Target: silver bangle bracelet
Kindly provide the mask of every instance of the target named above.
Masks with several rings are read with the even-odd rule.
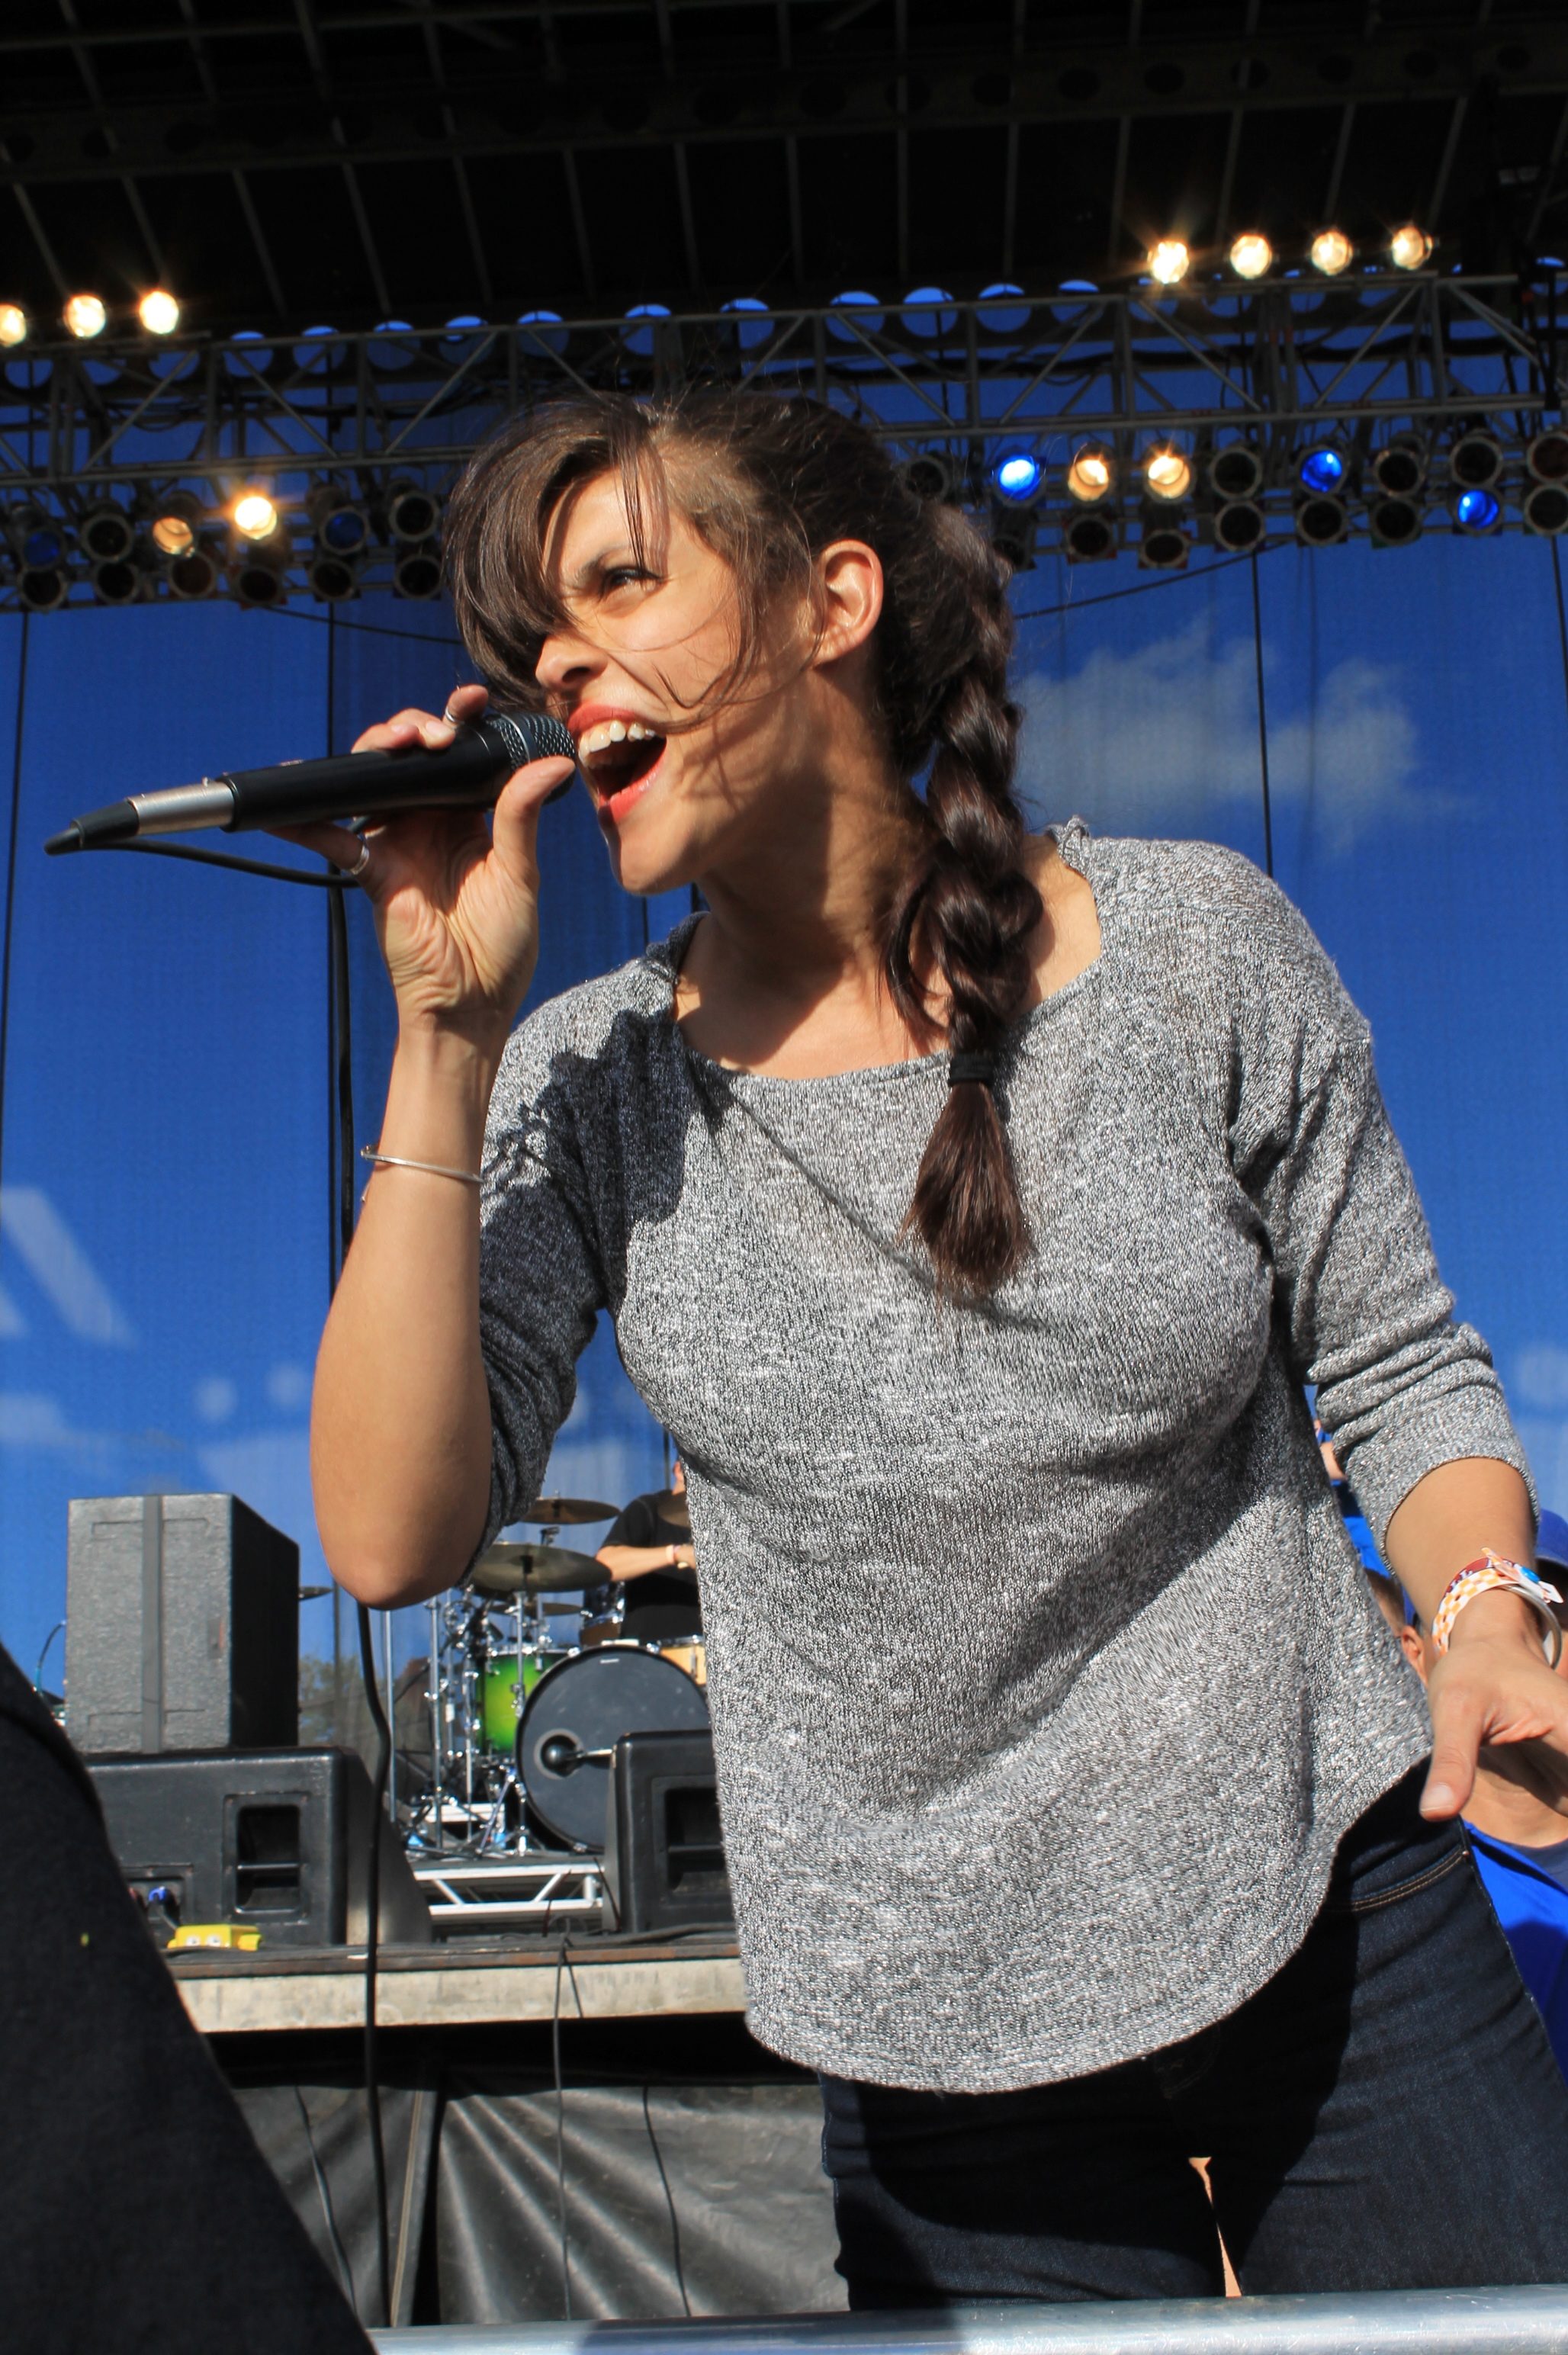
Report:
[[[408,1157],[384,1155],[378,1147],[367,1146],[360,1149],[359,1158],[377,1167],[393,1167],[416,1170],[446,1178],[477,1188],[483,1183],[479,1173]]]

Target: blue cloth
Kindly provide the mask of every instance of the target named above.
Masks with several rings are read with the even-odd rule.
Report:
[[[1378,1551],[1370,1526],[1363,1516],[1357,1512],[1343,1514],[1344,1527],[1356,1547],[1364,1569],[1386,1579],[1392,1576]]]
[[[1559,2066],[1568,2078],[1568,1841],[1532,1850],[1504,1843],[1467,1826],[1477,1867],[1521,1976],[1544,2021]]]

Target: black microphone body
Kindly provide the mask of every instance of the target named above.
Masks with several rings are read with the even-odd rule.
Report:
[[[127,842],[144,837],[213,828],[234,832],[287,827],[365,815],[386,816],[408,810],[445,807],[483,809],[493,805],[507,775],[533,760],[560,756],[576,761],[574,741],[560,722],[541,714],[492,714],[458,729],[452,745],[435,752],[419,745],[390,751],[369,751],[228,773],[185,786],[134,795],[78,818],[44,844],[50,855]],[[549,798],[570,788],[566,779]]]

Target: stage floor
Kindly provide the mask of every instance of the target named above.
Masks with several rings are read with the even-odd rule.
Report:
[[[383,1947],[379,1960],[377,2016],[385,2029],[567,2019],[641,2019],[744,2011],[744,1989],[734,1940],[688,1936],[677,1943],[600,1941],[588,1933],[569,1942],[540,1936],[494,1944],[465,1937],[421,1945]],[[189,2017],[204,2034],[354,2028],[364,2017],[364,1951],[350,1947],[315,1949],[279,1947],[245,1952],[189,1952],[166,1958]]]

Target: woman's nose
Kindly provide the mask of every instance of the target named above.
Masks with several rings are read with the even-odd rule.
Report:
[[[544,640],[536,665],[536,677],[542,688],[558,694],[577,691],[603,667],[603,656],[585,641],[567,633],[554,633]]]

